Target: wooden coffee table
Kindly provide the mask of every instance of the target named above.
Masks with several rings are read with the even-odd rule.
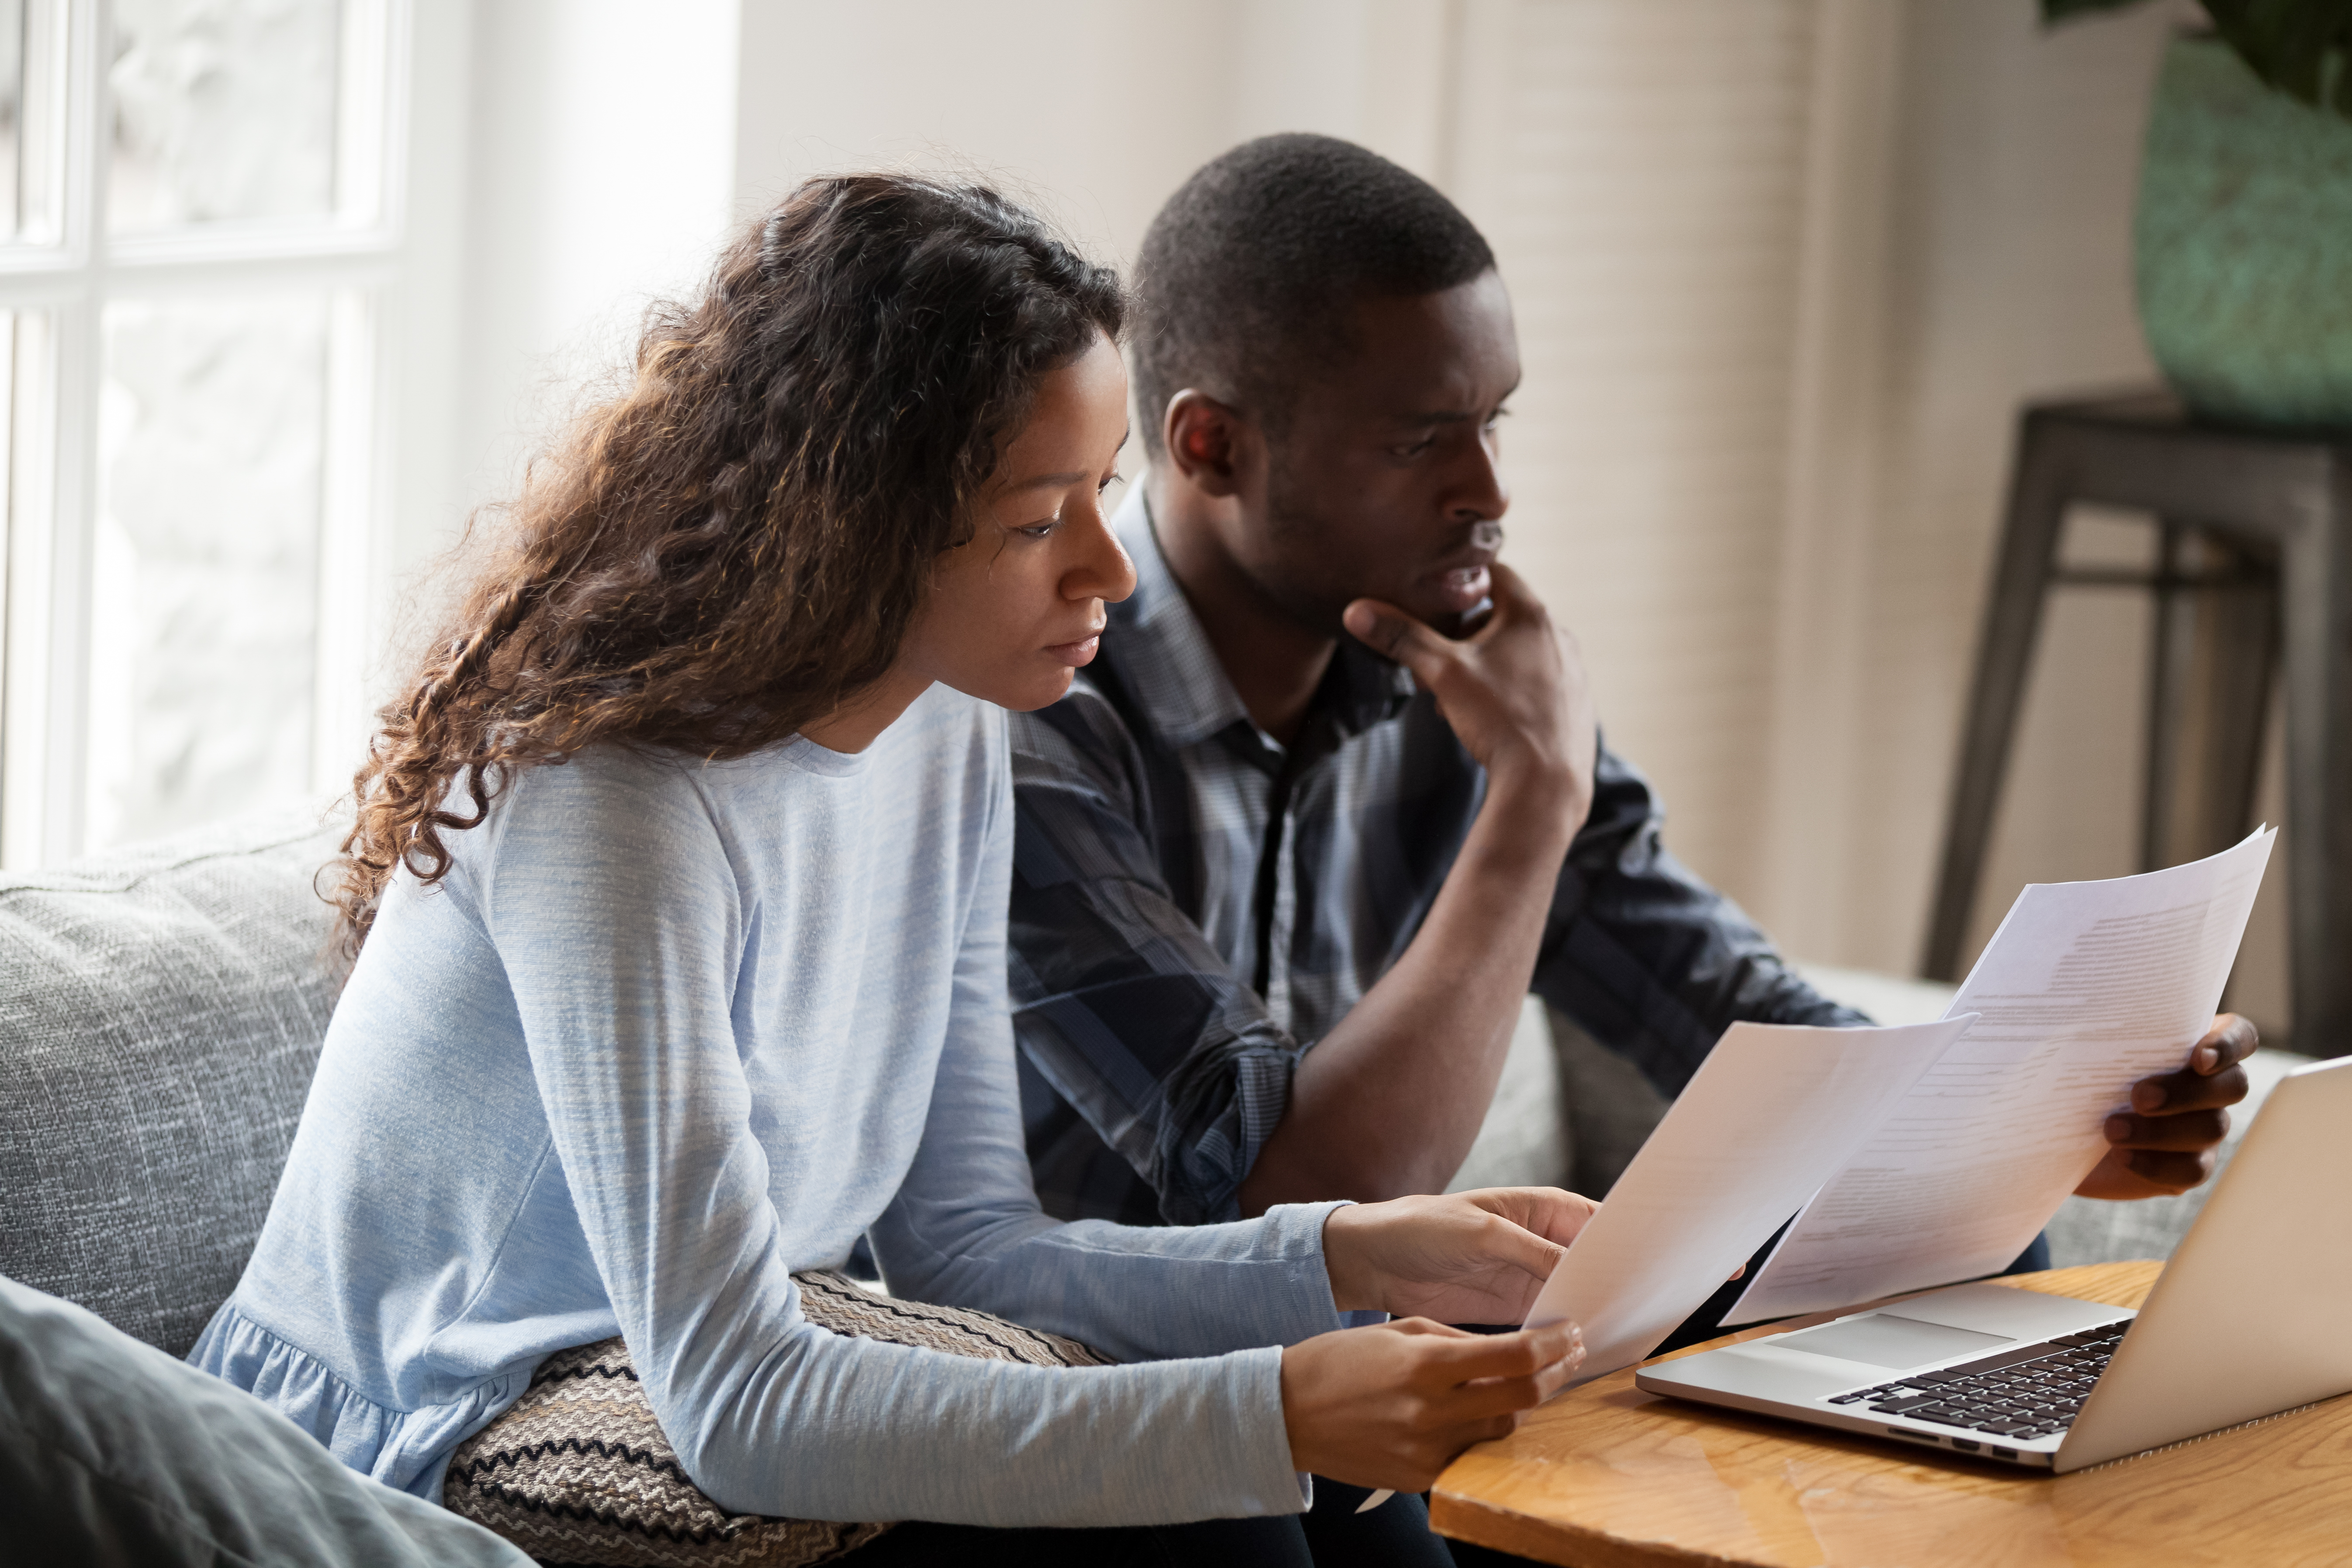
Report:
[[[2352,1397],[2336,1399],[2054,1479],[1954,1454],[1933,1457],[1829,1431],[1641,1393],[1629,1368],[1569,1392],[1528,1416],[1511,1437],[1473,1447],[1444,1472],[1431,1496],[1431,1523],[1442,1533],[1553,1563],[1603,1568],[1768,1565],[1771,1568],[2011,1568],[2022,1564],[2254,1564],[2352,1563]],[[2062,1269],[1996,1281],[2127,1307],[2141,1304],[2162,1266],[2146,1260]],[[1786,1330],[1785,1323],[1730,1335],[1677,1355]],[[2251,1300],[2234,1331],[2260,1332],[2261,1303]]]

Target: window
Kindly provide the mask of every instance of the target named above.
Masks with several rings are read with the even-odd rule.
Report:
[[[315,799],[346,784],[363,731],[362,663],[370,648],[374,568],[383,531],[392,403],[386,302],[410,260],[402,234],[410,7],[388,0],[0,0],[0,430],[6,439],[5,637],[0,637],[0,866],[42,865],[280,800]]]

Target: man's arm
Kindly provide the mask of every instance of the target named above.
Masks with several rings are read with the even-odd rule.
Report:
[[[1678,1092],[1724,1029],[1736,1021],[1828,1025],[1869,1023],[1868,1017],[1822,998],[1794,973],[1738,906],[1677,862],[1662,843],[1663,812],[1642,774],[1604,751],[1598,770],[1594,807],[1569,855],[1536,973],[1535,990],[1605,1045],[1633,1062],[1667,1095]],[[2130,1112],[2118,1112],[2105,1124],[2110,1152],[2076,1190],[2082,1196],[2125,1200],[2176,1194],[2206,1180],[2230,1124],[2225,1107],[2242,1100],[2249,1083],[2241,1064],[2259,1043],[2250,1021],[2221,1014],[2177,1072],[2151,1077],[2133,1086]]]
[[[1421,927],[1397,962],[1299,1062],[1286,1113],[1240,1188],[1244,1214],[1319,1196],[1372,1201],[1442,1189],[1462,1164],[1487,1112],[1536,960],[1562,859],[1590,805],[1598,742],[1585,675],[1576,650],[1515,573],[1494,567],[1494,612],[1472,637],[1452,641],[1393,607],[1365,600],[1349,606],[1348,628],[1377,651],[1407,666],[1486,777],[1486,795]]]
[[[1663,844],[1664,808],[1645,776],[1605,748],[1596,769],[1594,804],[1560,873],[1531,988],[1610,1050],[1630,1061],[1667,1098],[1678,1094],[1733,1021],[1836,1026],[1869,1024],[1867,1016],[1822,997],[1789,966],[1768,937],[1734,901],[1685,867]]]

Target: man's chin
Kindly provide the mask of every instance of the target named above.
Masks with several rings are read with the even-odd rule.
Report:
[[[1444,637],[1457,639],[1470,634],[1491,610],[1491,600],[1483,597],[1465,608],[1454,597],[1424,594],[1400,603],[1399,606]]]

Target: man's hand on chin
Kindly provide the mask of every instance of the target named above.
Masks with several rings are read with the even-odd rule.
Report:
[[[2191,1051],[2185,1069],[2142,1079],[2132,1088],[2130,1111],[2110,1115],[2104,1129],[2111,1146],[2102,1161],[2075,1190],[2077,1195],[2109,1200],[2128,1200],[2179,1194],[2203,1182],[2213,1171],[2216,1151],[2230,1129],[2227,1107],[2243,1100],[2250,1083],[2242,1064],[2258,1047],[2257,1031],[2248,1020],[2234,1015],[2221,1015]]]

